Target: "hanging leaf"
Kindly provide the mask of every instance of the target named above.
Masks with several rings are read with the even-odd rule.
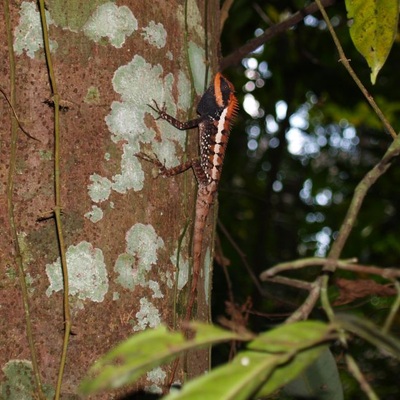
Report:
[[[229,363],[214,369],[207,374],[186,383],[181,391],[170,393],[164,400],[200,400],[204,399],[223,400],[243,400],[248,399],[257,392],[257,399],[269,395],[296,377],[318,358],[327,347],[322,344],[333,337],[331,326],[321,322],[307,321],[301,321],[291,324],[280,326],[258,337],[247,345],[247,350],[241,352]]]
[[[336,361],[328,347],[325,347],[316,360],[307,368],[293,380],[283,388],[284,393],[294,398],[326,400],[343,400],[344,397],[342,384],[340,378]]]
[[[381,350],[389,354],[393,357],[400,359],[400,339],[382,331],[378,326],[367,320],[353,315],[344,314],[340,314],[335,317],[335,322],[342,328],[355,334],[374,345]]]
[[[399,9],[399,0],[345,0],[346,6],[348,14],[348,18],[354,20],[350,28],[350,34],[353,42],[358,51],[362,54],[371,69],[371,81],[374,85],[377,75],[384,64],[388,56],[392,46],[397,32],[397,28]]]
[[[300,321],[295,323],[283,325],[260,335],[248,344],[248,349],[274,353],[281,352],[289,352],[296,349],[297,351],[308,348],[321,343],[324,340],[331,334],[331,327],[323,322],[315,321]]]
[[[280,363],[288,361],[289,357],[288,354],[273,355],[252,351],[242,351],[231,362],[220,367],[215,368],[209,373],[186,383],[180,392],[171,392],[164,400],[198,400],[209,399],[218,400],[227,399],[244,400],[250,398],[250,395],[256,391]]]
[[[168,362],[172,360],[184,351],[191,349],[207,346],[213,343],[234,340],[248,340],[252,337],[247,333],[241,334],[225,330],[212,325],[197,323],[192,323],[191,327],[195,332],[195,338],[187,340],[181,332],[172,332],[163,326],[141,332],[132,336],[110,351],[93,365],[89,372],[89,376],[85,378],[80,387],[81,393],[88,394],[104,389],[117,388],[132,383],[153,368]]]
[[[313,362],[314,362],[326,347],[320,346],[315,348],[301,352],[296,355],[289,353],[271,354],[252,351],[242,351],[229,363],[214,369],[207,374],[193,380],[184,385],[183,389],[178,392],[172,392],[164,400],[201,400],[205,399],[222,400],[245,400],[251,398],[251,395],[257,393],[257,398],[264,397],[271,394],[294,378]]]

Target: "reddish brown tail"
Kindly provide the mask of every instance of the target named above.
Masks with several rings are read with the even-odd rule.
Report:
[[[193,277],[187,310],[185,320],[186,323],[190,321],[192,311],[196,296],[198,282],[201,269],[203,242],[204,232],[208,214],[211,206],[213,202],[216,191],[216,185],[212,184],[205,186],[201,185],[198,190],[196,204],[196,210],[194,226],[193,245]]]

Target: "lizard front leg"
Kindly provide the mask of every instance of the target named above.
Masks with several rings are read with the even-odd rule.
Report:
[[[165,120],[173,126],[180,130],[186,130],[191,129],[197,127],[202,120],[202,118],[197,118],[186,122],[182,122],[170,115],[166,112],[165,104],[165,102],[161,108],[160,108],[156,101],[153,100],[154,106],[148,104],[149,107],[158,114],[157,120],[161,119]]]

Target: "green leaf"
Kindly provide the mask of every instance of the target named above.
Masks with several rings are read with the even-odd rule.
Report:
[[[214,369],[210,372],[185,384],[182,390],[178,392],[174,392],[167,396],[164,400],[200,400],[204,399],[223,400],[244,400],[250,398],[253,394],[257,393],[257,398],[266,396],[272,393],[293,379],[312,363],[326,347],[320,346],[319,347],[301,352],[294,356],[289,353],[273,354],[251,351],[244,351],[239,353],[231,363],[222,366]]]
[[[319,344],[325,340],[331,331],[331,326],[319,321],[300,321],[295,323],[280,326],[265,333],[259,335],[258,337],[248,344],[247,349],[256,350],[271,352],[271,353],[297,351]]]
[[[267,396],[293,379],[318,358],[326,346],[317,345],[326,341],[330,335],[331,327],[321,322],[304,321],[281,326],[259,336],[247,346],[248,350],[240,352],[231,363],[218,367],[207,374],[191,381],[186,384],[181,391],[172,393],[164,399],[169,400],[198,400],[202,399],[225,400],[233,399],[238,400],[249,398],[253,394],[257,393],[257,397]]]
[[[357,317],[353,315],[342,314],[335,317],[335,322],[342,328],[355,334],[396,358],[400,359],[400,342],[398,339],[387,333],[382,332],[380,328],[371,322],[363,318]]]
[[[153,368],[172,360],[184,351],[209,345],[215,343],[232,340],[248,340],[252,337],[247,334],[239,334],[219,328],[215,326],[197,323],[192,323],[191,327],[195,332],[195,338],[187,340],[182,333],[169,331],[163,326],[135,334],[109,352],[94,364],[89,371],[89,377],[85,378],[80,387],[82,393],[89,394],[102,389],[111,388],[118,388],[124,385],[132,383]]]
[[[201,400],[205,399],[222,400],[244,400],[257,390],[273,371],[276,366],[283,362],[288,361],[289,357],[287,354],[274,355],[251,351],[242,351],[230,363],[214,369],[210,372],[185,384],[182,390],[178,392],[174,392],[164,398],[167,400]]]
[[[394,41],[397,32],[397,28],[399,9],[399,4],[398,0],[347,0],[345,1],[349,19],[353,19],[353,23],[350,28],[350,34],[353,42],[358,51],[363,55],[371,69],[371,81],[374,85],[378,73],[384,64],[388,56]]]
[[[297,377],[319,357],[326,348],[326,346],[320,346],[299,352],[291,361],[277,367],[269,377],[267,382],[257,394],[257,397],[264,397],[271,394],[281,387],[286,385]]]
[[[340,379],[336,362],[328,347],[325,347],[323,351],[321,351],[317,359],[296,378],[283,388],[283,391],[287,394],[296,398],[327,400],[343,400],[344,396],[343,391],[342,384]],[[302,352],[299,357],[303,355]]]

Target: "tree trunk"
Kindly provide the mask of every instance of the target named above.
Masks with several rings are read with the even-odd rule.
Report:
[[[183,2],[147,2],[127,0],[124,4],[97,0],[81,2],[49,0],[46,12],[55,82],[50,82],[49,66],[46,62],[40,15],[36,2],[11,2],[4,0],[0,37],[9,38],[9,46],[1,46],[2,72],[1,130],[0,255],[1,290],[0,295],[1,345],[0,360],[3,397],[31,399],[38,394],[37,383],[39,378],[48,399],[55,393],[65,329],[64,293],[65,287],[60,258],[65,251],[69,282],[69,298],[72,327],[61,391],[63,398],[76,398],[77,386],[93,362],[118,342],[137,332],[163,324],[177,329],[185,314],[190,282],[192,230],[196,184],[192,171],[172,178],[158,177],[153,165],[137,158],[135,154],[140,151],[156,156],[168,167],[177,166],[183,159],[197,156],[197,130],[186,135],[158,119],[147,105],[155,101],[182,121],[195,117],[197,101],[217,69],[219,30],[219,2],[198,0]],[[213,240],[209,239],[204,245],[205,261],[199,284],[196,319],[209,321],[210,290]],[[208,351],[189,355],[174,377],[181,382],[184,371],[191,377],[208,369]],[[171,366],[166,366],[145,377],[139,386],[157,392],[165,391],[171,376]],[[55,131],[58,95],[60,99],[60,154],[58,158]],[[56,195],[58,171],[54,168],[58,159],[60,163],[60,196]],[[214,219],[211,215],[205,238],[213,237]],[[31,327],[34,346],[30,349],[27,339]],[[55,223],[59,205],[63,208],[60,223]],[[24,134],[20,128],[6,97],[13,105]],[[33,373],[37,361],[38,368],[36,379]],[[95,397],[109,399],[111,394]]]

